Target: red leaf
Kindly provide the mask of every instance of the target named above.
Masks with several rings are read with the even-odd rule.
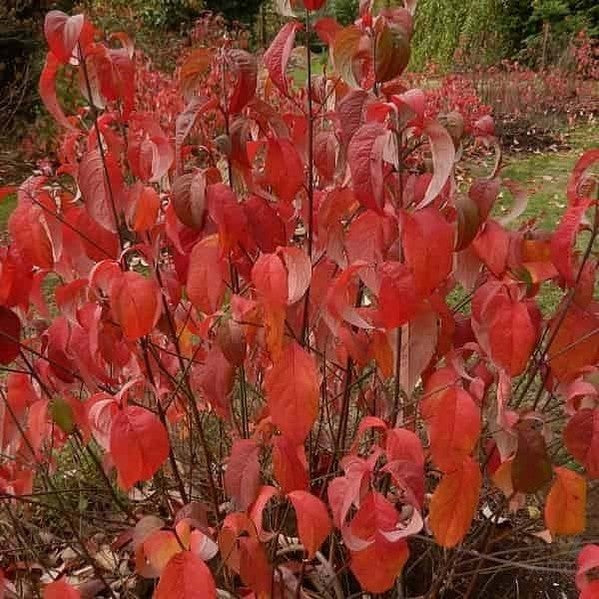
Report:
[[[284,264],[277,254],[262,254],[254,264],[251,273],[251,278],[257,292],[266,302],[276,306],[281,306],[287,304],[288,294],[288,276]]]
[[[303,443],[318,415],[319,393],[319,378],[317,368],[313,358],[297,342],[292,342],[285,347],[280,357],[266,374],[265,381],[266,395],[270,412],[274,423],[291,442],[298,444]]]
[[[350,567],[364,590],[376,593],[382,593],[390,589],[408,558],[409,552],[404,538],[396,539],[399,515],[394,506],[381,494],[377,492],[370,492],[361,503],[360,508],[350,525],[351,536],[353,541],[349,539],[346,531],[344,537],[350,544],[351,558]],[[351,547],[352,543],[356,543],[356,549]]]
[[[181,114],[176,118],[175,143],[175,156],[178,175],[181,171],[181,149],[186,138],[193,128],[199,114],[205,115],[208,111],[217,107],[219,102],[215,98],[208,100],[204,96],[194,95],[189,101]]]
[[[402,239],[406,262],[412,270],[419,293],[425,296],[430,294],[451,273],[453,265],[454,229],[442,216],[436,208],[430,206],[412,214],[403,212],[402,219]]]
[[[225,267],[219,255],[218,236],[214,235],[200,240],[193,248],[191,253],[187,278],[187,293],[191,301],[198,310],[207,314],[211,314],[217,311],[221,303],[226,286],[225,281],[226,272]]]
[[[256,499],[260,486],[260,468],[259,459],[260,447],[257,442],[251,439],[241,439],[234,442],[231,454],[225,472],[225,488],[227,493],[233,500],[239,509],[246,510]]]
[[[29,189],[21,195],[18,203],[10,215],[8,222],[8,230],[16,246],[21,254],[35,266],[45,269],[52,269],[54,265],[54,254],[53,245],[49,233],[49,223],[41,207],[29,199]],[[45,206],[54,208],[52,199],[44,192],[40,193],[33,191],[36,202],[42,202]]]
[[[68,63],[81,34],[84,23],[84,14],[70,16],[58,10],[54,10],[47,13],[44,24],[44,33],[48,44],[52,52],[59,61],[63,63]]]
[[[430,505],[429,524],[437,542],[442,546],[447,548],[454,547],[463,539],[469,529],[477,507],[482,481],[482,477],[478,464],[470,457],[465,457],[463,463],[456,469],[445,474],[433,494]]]
[[[110,289],[110,298],[112,310],[116,320],[121,326],[125,337],[130,340],[136,340],[150,333],[158,322],[162,309],[160,288],[153,278],[147,278],[133,271],[128,271],[115,280]]]
[[[522,373],[525,369],[536,342],[537,336],[537,331],[526,305],[522,302],[511,302],[498,308],[490,323],[488,333],[492,360],[511,376],[516,376]]]
[[[54,582],[45,585],[43,593],[43,599],[80,599],[81,596],[79,591],[72,586],[63,578],[62,578]]]
[[[206,188],[209,183],[215,183],[221,180],[217,169],[206,169],[208,170],[184,174],[175,179],[172,189],[172,204],[176,214],[180,221],[188,227],[200,230],[204,227],[205,222],[206,204]]]
[[[270,186],[274,194],[281,200],[288,203],[292,202],[304,183],[304,165],[296,147],[289,139],[269,139],[266,143],[266,155],[264,163],[264,173],[259,182]]]
[[[352,176],[354,191],[357,199],[367,208],[381,212],[384,203],[383,166],[383,152],[386,141],[387,130],[381,123],[366,123],[360,127],[350,140],[348,148],[348,161]]]
[[[477,289],[472,302],[472,328],[480,345],[496,364],[510,375],[515,376],[523,371],[526,367],[537,338],[538,323],[533,310],[527,303],[513,299],[513,295],[518,292],[514,287],[491,280]]]
[[[297,490],[288,494],[289,499],[293,505],[296,514],[299,537],[308,555],[309,559],[313,558],[320,547],[332,530],[332,523],[325,504],[318,498],[306,491]]]
[[[273,253],[278,246],[285,246],[287,242],[287,235],[285,229],[285,225],[275,210],[268,201],[256,195],[252,195],[244,202],[243,206],[249,225],[251,236],[262,252],[267,253]]]
[[[168,434],[157,416],[148,410],[138,406],[127,406],[116,415],[112,421],[110,433],[110,452],[119,475],[120,484],[127,490],[137,482],[150,479],[168,458],[169,450]]]
[[[39,90],[40,96],[48,112],[52,115],[59,125],[68,129],[76,129],[67,118],[58,102],[55,84],[56,77],[60,63],[53,53],[48,53],[45,62],[40,78],[39,85]]]
[[[401,347],[400,383],[402,388],[408,395],[412,393],[423,372],[433,357],[438,343],[438,331],[437,314],[429,309],[420,312],[404,326],[402,332]]]
[[[407,542],[403,540],[393,543],[381,539],[378,543],[371,544],[363,550],[351,552],[351,569],[363,589],[372,593],[383,593],[392,588],[403,567],[409,558],[409,550]]]
[[[504,273],[506,268],[510,242],[510,237],[506,230],[494,220],[489,220],[473,241],[472,246],[479,258],[485,265],[496,277],[500,277]]]
[[[304,491],[308,490],[309,484],[306,459],[303,445],[297,445],[293,443],[286,437],[282,435],[274,438],[272,459],[274,475],[284,493],[288,493],[298,490]]]
[[[290,21],[282,27],[263,56],[263,60],[269,74],[269,77],[285,96],[289,96],[288,81],[286,75],[288,61],[295,42],[295,33],[303,26],[295,21]]]
[[[595,545],[587,544],[580,552],[577,559],[576,587],[582,592],[580,599],[596,599],[597,594],[593,594],[593,587],[596,592],[599,588],[596,583],[599,581],[595,580],[591,573],[595,569],[599,568],[599,545]]]
[[[365,109],[374,101],[372,95],[361,89],[350,90],[342,99],[339,103],[337,110],[341,127],[341,138],[343,147],[347,147],[353,136],[363,123]]]
[[[230,100],[229,109],[229,114],[235,114],[241,111],[244,107],[255,95],[257,82],[257,65],[255,57],[251,54],[243,50],[237,49],[230,49],[227,54],[227,58],[237,78],[232,96]]]
[[[436,122],[431,122],[424,128],[424,132],[429,138],[429,142],[432,154],[433,168],[433,176],[428,186],[425,196],[418,207],[421,208],[431,203],[441,192],[452,172],[455,158],[455,147],[451,137],[445,128]]]
[[[431,445],[431,456],[436,466],[446,472],[459,468],[463,461],[472,451],[476,445],[481,431],[481,417],[480,410],[469,393],[457,386],[446,390],[434,400],[433,413],[428,420],[428,426]]]
[[[395,328],[403,325],[413,318],[420,308],[422,301],[416,290],[413,276],[410,270],[405,264],[398,262],[386,262],[381,265],[380,271],[381,275],[381,281],[378,299],[379,307],[379,316],[384,326],[389,329]]]
[[[599,304],[594,302],[584,308],[579,307],[576,303],[572,303],[568,309],[563,321],[558,316],[553,324],[555,328],[559,323],[559,328],[548,350],[548,357],[549,365],[554,375],[561,381],[566,382],[571,380],[587,366],[596,365],[599,361]]]
[[[277,253],[282,259],[285,265],[287,272],[287,303],[290,305],[295,303],[301,299],[309,287],[311,279],[312,269],[310,259],[307,253],[302,249],[291,246],[278,248]]]
[[[333,41],[336,34],[343,28],[333,17],[322,17],[316,21],[313,25],[314,30],[321,41],[327,45],[330,45]]]
[[[116,202],[114,195],[114,188],[110,187],[106,178],[101,152],[97,149],[85,153],[79,165],[78,182],[85,205],[87,211],[92,218],[104,228],[113,232],[117,232],[117,226],[112,208],[112,202]]]
[[[229,398],[230,394],[233,389],[234,379],[234,370],[230,363],[226,358],[218,345],[213,345],[205,359],[204,363],[198,366],[196,371],[197,381],[205,400],[209,402],[220,417],[226,418],[230,415],[229,402]]]
[[[154,188],[148,186],[144,186],[138,181],[131,189],[129,198],[128,215],[128,220],[133,230],[139,232],[143,232],[148,231],[153,228],[156,223],[160,207],[160,198]]]
[[[564,442],[570,454],[584,466],[590,479],[595,479],[599,478],[599,409],[581,409],[572,416],[565,428],[563,434]]]
[[[306,9],[315,11],[318,10],[325,4],[326,0],[303,0],[304,5]]]
[[[19,356],[19,348],[21,329],[21,322],[17,315],[12,310],[0,305],[0,364],[8,365]]]
[[[206,192],[207,196],[209,215],[213,222],[218,226],[219,242],[221,249],[222,258],[239,243],[245,243],[248,234],[247,229],[247,222],[243,208],[237,201],[237,197],[232,189],[226,184],[221,182],[208,185]]]
[[[573,471],[563,467],[555,467],[555,473],[556,477],[547,497],[545,507],[545,523],[553,535],[574,535],[583,532],[586,526],[586,503],[587,487],[586,480],[580,475]]]
[[[182,551],[171,558],[163,571],[152,599],[213,599],[217,596],[215,582],[207,565],[191,551]]]

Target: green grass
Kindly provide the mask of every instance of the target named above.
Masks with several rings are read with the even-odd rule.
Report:
[[[566,188],[568,179],[575,164],[582,153],[597,144],[599,137],[599,124],[595,122],[590,124],[581,125],[570,132],[568,140],[571,147],[570,151],[507,156],[502,174],[505,178],[513,180],[529,191],[529,199],[526,211],[521,216],[515,224],[517,225],[533,218],[537,219],[539,227],[545,229],[553,229],[562,216],[566,206]],[[499,211],[506,210],[506,202],[499,201],[497,207]]]
[[[17,199],[16,194],[11,194],[6,197],[0,201],[0,234],[6,230],[9,216],[16,204]]]

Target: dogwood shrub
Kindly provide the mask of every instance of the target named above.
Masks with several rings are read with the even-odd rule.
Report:
[[[315,13],[325,2],[304,0],[286,8],[289,18],[261,59],[227,42],[194,49],[181,64],[178,87],[185,106],[169,134],[147,88],[143,112],[135,102],[136,64],[130,39],[119,33],[103,41],[85,16],[50,12],[44,26],[49,49],[39,88],[46,107],[65,132],[58,169],[23,181],[8,225],[10,241],[0,249],[1,488],[17,541],[14,562],[3,556],[6,589],[32,589],[41,569],[44,597],[76,597],[86,588],[105,596],[204,597],[347,597],[363,591],[397,596],[413,582],[401,573],[412,553],[414,562],[431,546],[445,549],[420,581],[433,597],[449,585],[471,594],[491,552],[498,522],[520,508],[540,506],[542,519],[527,518],[512,534],[575,535],[584,531],[587,480],[599,477],[599,306],[593,296],[597,263],[595,243],[599,224],[596,182],[591,175],[599,150],[584,153],[569,178],[566,210],[555,232],[513,227],[526,202],[518,193],[511,211],[498,218],[492,207],[505,185],[492,117],[485,113],[472,123],[468,104],[432,116],[424,90],[408,88],[401,75],[409,61],[413,3],[377,12],[365,1],[354,24],[344,27]],[[496,164],[486,177],[458,186],[453,176],[467,130],[497,152]],[[74,73],[86,109],[66,115],[55,94],[55,77],[61,69]],[[320,36],[329,47],[331,63],[322,75],[312,75],[310,51],[295,44],[300,33]],[[19,519],[33,512],[47,544],[31,555]],[[561,288],[563,298],[552,315],[542,315],[537,301],[541,287]],[[297,54],[305,56],[306,84],[299,88],[287,67]],[[588,590],[589,548],[576,584]],[[56,545],[72,550],[57,563],[51,553]]]

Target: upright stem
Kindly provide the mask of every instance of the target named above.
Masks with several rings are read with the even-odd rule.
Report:
[[[311,83],[312,76],[310,44],[311,35],[310,20],[310,15],[307,9],[305,18],[306,28],[306,47],[307,79],[306,86],[308,109],[307,117],[308,119],[308,187],[307,191],[308,199],[308,219],[306,231],[308,256],[312,265],[313,241],[313,215],[314,181],[314,158],[313,127],[314,123],[312,90]],[[304,300],[303,329],[303,341],[304,345],[308,345],[309,337],[309,317],[310,285],[306,292]]]
[[[188,504],[188,499],[184,484],[175,458],[173,448],[168,431],[168,425],[165,412],[158,396],[156,396],[156,402],[159,418],[169,437],[169,453],[168,458],[175,477],[181,498],[184,504]],[[144,363],[147,373],[148,379],[153,389],[156,389],[154,378],[149,360],[148,351],[148,344],[146,339],[142,339],[141,341]]]

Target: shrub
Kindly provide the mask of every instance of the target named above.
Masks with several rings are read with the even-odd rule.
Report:
[[[10,242],[0,249],[1,483],[6,515],[3,584],[20,597],[36,594],[41,583],[45,597],[78,597],[79,590],[111,596],[178,598],[252,595],[259,597],[348,597],[362,591],[397,596],[402,594],[483,593],[495,565],[558,574],[546,536],[576,535],[584,531],[587,481],[598,477],[597,411],[599,306],[593,298],[597,261],[594,245],[599,229],[596,180],[591,176],[599,151],[589,151],[577,162],[566,191],[568,206],[556,231],[507,228],[525,207],[518,192],[511,212],[497,219],[492,208],[503,186],[499,160],[489,177],[457,187],[454,173],[469,116],[463,103],[437,118],[424,93],[401,78],[408,61],[413,17],[404,7],[374,12],[364,3],[358,23],[346,28],[298,14],[329,46],[335,71],[310,78],[298,89],[287,71],[301,22],[293,17],[282,28],[261,60],[223,39],[214,47],[197,47],[183,59],[177,78],[184,106],[170,135],[162,106],[145,91],[143,111],[136,103],[136,62],[128,37],[118,33],[103,43],[85,16],[49,12],[45,28],[49,49],[39,88],[47,108],[65,132],[58,167],[28,178],[17,190],[18,203],[8,222]],[[57,71],[74,73],[84,106],[68,116],[55,97]],[[554,314],[543,316],[536,301],[541,285],[562,289],[562,300]],[[597,549],[589,545],[580,556],[577,586],[590,590]],[[473,137],[498,151],[491,117],[485,113],[470,124]],[[304,0],[309,9],[320,9],[323,0]]]

